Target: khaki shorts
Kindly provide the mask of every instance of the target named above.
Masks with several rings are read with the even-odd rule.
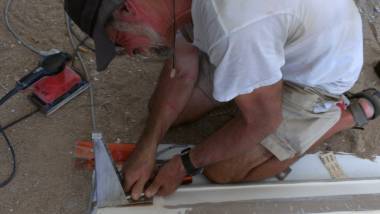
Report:
[[[283,120],[280,126],[275,133],[269,136],[260,143],[281,161],[289,159],[293,157],[304,153],[331,128],[337,123],[340,118],[341,114],[340,108],[335,105],[341,100],[341,96],[332,95],[318,89],[298,85],[285,81],[283,95]],[[215,70],[215,66],[210,63],[206,54],[200,52],[199,61],[199,75],[197,85],[210,99],[215,101],[212,95],[213,89],[213,74]]]

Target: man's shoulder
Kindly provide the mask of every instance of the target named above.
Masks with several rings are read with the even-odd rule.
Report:
[[[194,41],[196,46],[206,52],[208,49],[213,47],[223,39],[229,38],[232,33],[241,32],[248,32],[239,30],[245,29],[257,22],[263,23],[267,19],[268,21],[266,25],[271,25],[271,19],[275,18],[282,23],[285,23],[286,15],[291,15],[292,11],[295,11],[293,4],[289,4],[280,3],[283,1],[273,0],[268,0],[264,1],[260,0],[233,0],[235,1],[227,0],[211,0],[207,1],[201,0],[193,0],[192,12],[194,25]],[[283,0],[289,2],[300,1],[298,0]],[[280,4],[284,7],[278,5]]]
[[[355,3],[351,0],[337,0],[327,3],[325,1],[315,0],[248,0],[211,0],[207,1],[203,0],[193,0],[193,14],[203,20],[202,24],[206,24],[218,22],[226,32],[230,32],[269,17],[274,17],[287,18],[284,15],[292,16],[298,18],[300,22],[310,22],[310,19],[315,22],[328,19],[335,19],[338,17],[345,17],[351,11],[356,9]]]
[[[256,22],[263,20],[267,18],[276,17],[281,17],[285,14],[292,15],[297,11],[298,3],[297,5],[298,0],[286,0],[282,1],[274,0],[268,0],[264,1],[260,0],[252,0],[248,1],[244,0],[211,0],[212,5],[218,20],[223,27],[227,32],[232,32],[242,28]]]

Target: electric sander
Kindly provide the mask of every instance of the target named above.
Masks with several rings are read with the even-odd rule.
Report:
[[[44,57],[36,68],[17,82],[15,88],[13,89],[5,96],[0,101],[0,105],[17,93],[28,88],[33,85],[32,95],[30,97],[33,103],[37,105],[44,114],[50,115],[69,101],[89,88],[89,83],[81,77],[81,75],[67,65],[71,58],[70,54],[60,52]]]
[[[66,64],[72,59],[68,54],[64,53],[59,53],[49,56],[43,60],[40,67],[51,72],[55,70],[52,75],[46,75],[34,84],[33,91],[31,98],[32,102],[36,104],[46,115],[50,115],[65,104],[84,91],[89,88],[89,83],[82,78],[79,73],[74,70]]]

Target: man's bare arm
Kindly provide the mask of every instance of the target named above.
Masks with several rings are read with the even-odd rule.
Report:
[[[132,193],[132,197],[137,200],[143,190],[146,183],[151,176],[155,163],[155,156],[157,145],[178,116],[183,110],[191,95],[197,78],[198,70],[198,54],[196,49],[189,44],[183,43],[178,43],[176,51],[177,55],[177,74],[174,79],[170,77],[170,62],[166,63],[166,66],[160,77],[159,83],[150,103],[150,111],[144,131],[137,144],[136,150],[131,155],[125,163],[124,168],[125,181],[124,183],[125,191]]]
[[[225,126],[192,150],[190,154],[190,158],[196,167],[204,167],[209,166],[218,162],[236,157],[253,148],[268,135],[274,132],[282,121],[282,81],[271,86],[261,88],[250,94],[237,97],[236,102],[240,109],[241,113],[225,125]],[[181,182],[186,173],[183,165],[180,156],[176,155],[161,168],[153,182],[145,192],[147,197],[151,197],[155,195],[167,196],[174,192]]]

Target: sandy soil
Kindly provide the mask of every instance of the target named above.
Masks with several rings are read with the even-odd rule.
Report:
[[[19,214],[28,213],[67,213],[78,214],[86,211],[89,200],[91,173],[75,169],[73,152],[75,140],[90,139],[91,127],[89,108],[89,98],[87,94],[77,98],[62,109],[50,117],[38,114],[7,131],[16,148],[17,158],[17,175],[14,181],[5,188],[0,189],[0,214],[15,213]],[[92,55],[86,54],[86,62],[91,69],[91,78],[95,84],[97,117],[99,129],[105,134],[107,142],[113,142],[120,139],[124,142],[135,142],[142,128],[146,114],[146,105],[153,88],[162,65],[157,63],[144,63],[136,59],[121,57],[115,60],[106,72],[98,73],[94,71],[94,61]],[[17,0],[14,5],[11,20],[15,28],[27,40],[35,46],[41,49],[57,48],[62,50],[71,51],[64,23],[62,4],[62,0]],[[38,58],[30,52],[18,45],[6,30],[4,26],[0,24],[0,69],[2,76],[0,80],[0,96],[13,86],[16,79],[29,71],[36,65]],[[354,152],[360,156],[367,157],[380,153],[380,136],[378,132],[380,124],[374,122],[364,131],[347,131],[335,137],[326,143],[321,149],[331,149],[335,151]],[[171,131],[165,141],[173,143],[196,143],[217,129],[229,116],[210,116],[194,124],[177,128]],[[365,58],[366,62],[361,79],[355,87],[354,92],[368,87],[375,87],[380,88],[380,81],[373,71],[373,65],[376,60],[380,60],[380,48],[366,27],[365,41],[366,45]],[[33,105],[29,102],[26,93],[17,96],[1,108],[0,114],[1,124],[5,124],[34,109]],[[0,180],[9,172],[10,158],[4,143],[0,141]],[[0,0],[0,7],[4,8],[5,0]]]

